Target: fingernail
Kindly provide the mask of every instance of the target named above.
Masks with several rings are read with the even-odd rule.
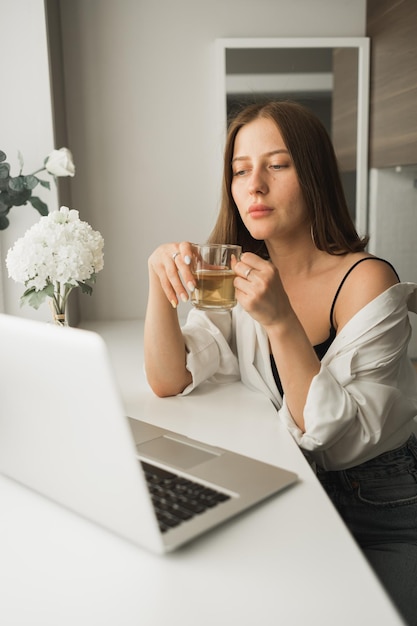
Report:
[[[177,302],[175,300],[171,300],[170,302],[173,308],[176,309],[177,307]]]
[[[191,263],[191,259],[189,255],[185,255],[184,259],[184,263],[188,265],[192,264]]]
[[[195,288],[195,286],[191,281],[187,283],[187,286],[190,292],[194,292]]]
[[[184,302],[187,302],[188,301],[188,297],[185,293],[181,293],[180,298],[181,296],[181,300]]]

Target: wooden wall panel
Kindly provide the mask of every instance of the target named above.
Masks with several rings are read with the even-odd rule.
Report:
[[[334,49],[333,56],[333,77],[334,83],[333,87],[332,114],[332,137],[341,170],[348,172],[356,170],[357,140],[357,112],[358,84],[358,49],[348,48]]]
[[[417,163],[417,0],[367,0],[367,34],[371,39],[370,129],[370,167],[376,168]]]

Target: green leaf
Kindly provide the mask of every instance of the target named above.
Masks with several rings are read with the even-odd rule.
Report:
[[[85,282],[86,283],[78,282],[78,284],[82,292],[88,295],[91,295],[93,290],[91,286]]]
[[[24,179],[24,183],[26,188],[31,190],[35,188],[40,181],[39,180],[36,176],[30,175],[28,175],[23,177]]]
[[[5,161],[6,157],[7,158],[6,154],[2,151],[0,149],[0,162]]]
[[[44,187],[49,189],[51,188],[50,183],[49,181],[41,180],[43,179],[38,179],[38,182]]]
[[[17,191],[19,192],[25,189],[30,190],[34,189],[38,185],[39,179],[32,175],[25,176],[20,174],[19,176],[10,178],[9,186],[13,191]]]
[[[19,192],[25,189],[25,184],[24,177],[22,176],[16,176],[18,177],[14,177],[10,178],[9,185],[10,189],[14,191]]]
[[[0,230],[5,230],[9,225],[9,219],[4,215],[0,215]]]
[[[35,188],[39,181],[39,178],[37,178],[31,174],[28,176],[23,176],[22,174],[19,176],[15,176],[9,180],[9,188],[14,190],[12,191],[23,191],[24,189],[28,189],[31,191]]]
[[[94,272],[86,281],[82,282],[76,281],[78,282],[78,286],[80,287],[82,292],[88,294],[86,295],[91,295],[93,290],[92,285],[95,285],[97,276]]]
[[[7,163],[1,163],[0,166],[0,178],[5,179],[9,177],[10,167],[11,166]]]
[[[33,197],[33,196],[29,198],[29,201],[35,209],[39,212],[41,216],[47,216],[49,212],[48,209],[47,205],[38,197]]]
[[[20,300],[22,306],[26,304],[33,307],[33,308],[38,309],[40,305],[44,302],[47,297],[53,297],[54,293],[54,288],[52,284],[48,284],[43,290],[37,290],[33,287],[25,291]]]
[[[3,201],[7,203],[10,207],[13,206],[21,206],[25,204],[30,199],[32,191],[27,189],[23,189],[20,191],[15,191],[9,188],[8,193],[3,192],[4,196],[4,200]]]
[[[9,212],[10,208],[9,204],[6,202],[8,198],[7,194],[0,192],[0,214],[6,214]]]

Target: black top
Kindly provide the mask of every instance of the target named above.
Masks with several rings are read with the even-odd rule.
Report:
[[[323,342],[313,347],[320,361],[323,358],[336,336],[336,330],[333,323],[333,316],[335,304],[342,287],[347,278],[354,268],[360,263],[367,260],[376,260],[385,262],[389,265],[396,275],[399,281],[401,281],[394,267],[389,262],[384,259],[372,256],[363,258],[354,263],[352,266],[347,272],[340,283],[333,300],[330,312],[330,329],[328,338]],[[282,397],[283,395],[283,391],[279,375],[273,355],[271,353],[270,357],[272,370],[276,385]]]

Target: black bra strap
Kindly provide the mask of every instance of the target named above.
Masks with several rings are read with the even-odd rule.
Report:
[[[334,328],[333,321],[333,316],[335,304],[342,287],[346,280],[349,275],[355,267],[359,264],[364,261],[370,260],[374,260],[381,261],[389,265],[395,274],[400,283],[400,279],[398,274],[392,264],[386,260],[378,257],[371,256],[369,257],[365,257],[355,262],[352,266],[347,272],[343,278],[337,290],[331,307],[330,314],[330,322],[331,328]]]

